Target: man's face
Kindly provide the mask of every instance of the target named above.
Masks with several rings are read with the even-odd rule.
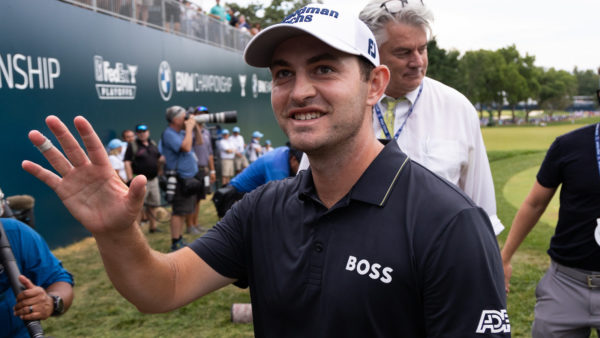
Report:
[[[172,126],[177,129],[182,129],[184,128],[185,120],[185,113],[183,112],[179,114],[176,117],[172,118],[171,123]]]
[[[149,136],[150,135],[149,130],[145,130],[147,131],[139,131],[136,133],[137,137],[140,141],[144,141],[144,142],[148,140]]]
[[[135,135],[133,131],[126,131],[123,135],[123,141],[130,143],[134,141],[135,137]]]
[[[380,57],[381,63],[387,65],[391,72],[391,77],[390,82],[385,92],[389,96],[396,98],[403,96],[417,88],[422,81],[426,73],[428,63],[427,52],[427,35],[425,31],[419,27],[393,22],[389,22],[385,27],[388,36],[388,40],[380,46]]]
[[[365,114],[368,83],[362,80],[357,57],[339,51],[330,47],[312,36],[303,35],[288,39],[279,45],[274,51],[270,68],[273,81],[271,99],[275,116],[280,126],[294,147],[309,154],[316,154],[320,151],[334,150],[336,146],[352,140],[362,126],[370,128],[370,114]]]

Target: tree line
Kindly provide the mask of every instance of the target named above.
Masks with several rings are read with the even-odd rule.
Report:
[[[477,106],[482,118],[484,111],[489,111],[491,121],[495,111],[499,120],[505,102],[507,102],[512,112],[512,118],[515,122],[515,111],[520,103],[536,101],[537,105],[524,105],[525,121],[529,121],[529,113],[533,107],[546,110],[550,116],[556,111],[563,110],[571,105],[574,95],[595,96],[599,78],[594,70],[579,70],[575,68],[572,72],[535,66],[535,55],[521,55],[514,45],[499,49],[495,51],[481,49],[476,51],[467,51],[462,55],[456,50],[447,51],[439,47],[435,38],[428,43],[428,53],[429,63],[427,75],[458,90]],[[257,22],[264,28],[281,21],[295,10],[315,1],[307,0],[272,0],[270,5],[252,3],[244,8],[235,3],[226,3],[234,11],[245,15],[250,22]]]

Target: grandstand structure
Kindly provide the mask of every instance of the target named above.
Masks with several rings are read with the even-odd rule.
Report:
[[[220,21],[193,7],[188,7],[176,0],[152,0],[147,9],[148,13],[147,20],[143,20],[140,6],[136,6],[136,0],[60,0],[65,2],[97,12],[157,29],[164,30],[225,49],[235,51],[242,52],[252,37],[249,32],[234,27],[225,22]],[[177,21],[171,14],[179,14],[180,28],[176,30],[174,26]]]

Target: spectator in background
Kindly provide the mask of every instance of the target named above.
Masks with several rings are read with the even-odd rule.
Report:
[[[126,147],[126,143],[118,139],[113,139],[108,143],[107,147],[109,155],[109,160],[114,170],[121,180],[125,183],[128,181],[126,172],[124,162],[121,156],[122,149]]]
[[[233,178],[230,183],[239,193],[247,193],[268,182],[294,176],[298,170],[299,163],[302,157],[302,152],[292,147],[288,142],[286,146],[279,147],[259,158],[251,164],[241,173]]]
[[[149,6],[153,6],[153,0],[135,0],[137,19],[141,21],[141,23],[145,25],[148,21],[149,15]]]
[[[411,158],[459,187],[478,205],[482,207],[488,215],[497,236],[504,228],[496,214],[496,204],[493,181],[476,111],[473,105],[459,92],[435,80],[425,77],[428,64],[427,44],[431,35],[430,23],[433,19],[433,15],[429,9],[419,1],[412,2],[377,0],[369,3],[360,13],[360,18],[373,32],[379,48],[381,63],[389,67],[391,74],[390,82],[383,96],[373,110],[373,127],[377,137],[396,140],[402,150],[408,154]]]
[[[158,177],[162,172],[165,159],[160,153],[157,145],[150,137],[150,132],[147,125],[143,124],[138,124],[135,129],[136,133],[136,139],[128,145],[124,160],[126,174],[128,183],[137,175],[144,175],[147,179],[144,203],[145,207],[138,217],[138,222],[144,219],[149,221],[149,233],[159,232],[156,222],[156,209],[160,206],[161,200]]]
[[[194,135],[192,148],[196,156],[198,163],[198,176],[202,177],[202,183],[208,182],[213,183],[216,181],[216,175],[211,136],[210,132],[204,126],[204,124],[197,123],[194,130]],[[186,233],[198,234],[202,232],[202,227],[198,223],[197,225],[200,202],[206,198],[206,193],[210,188],[209,184],[196,195],[197,201],[194,211],[188,218],[186,221]],[[198,106],[194,111],[194,115],[206,114],[210,111],[204,106]]]
[[[234,167],[234,174],[238,174],[245,168],[248,166],[248,161],[245,155],[245,142],[243,137],[240,133],[240,128],[236,125],[232,130],[233,133],[230,137],[230,141],[234,144],[235,148]]]
[[[134,138],[135,140],[135,135],[133,131],[129,129],[126,129],[122,131],[121,135],[121,139],[124,143],[120,156],[123,161],[123,159],[125,155],[125,153],[127,149],[127,144],[133,142]]]
[[[186,111],[183,107],[177,106],[171,106],[166,111],[166,119],[169,124],[163,133],[159,145],[159,149],[165,158],[165,170],[175,171],[177,176],[177,182],[174,196],[172,202],[172,212],[170,228],[172,241],[171,251],[179,250],[187,245],[182,236],[183,228],[186,218],[193,213],[196,202],[196,194],[185,190],[185,180],[196,177],[198,170],[197,160],[192,150],[193,140],[193,133],[196,123],[194,119],[186,118]]]
[[[274,149],[271,144],[271,142],[270,140],[266,140],[263,149],[263,154],[265,154],[269,152],[274,150]]]
[[[0,219],[21,275],[18,280],[25,286],[25,290],[17,295],[16,299],[13,293],[5,270],[0,263],[0,337],[30,337],[23,321],[44,320],[52,316],[59,316],[65,313],[71,305],[74,297],[73,288],[74,283],[72,275],[64,268],[59,260],[54,256],[41,236],[30,227],[19,221],[12,219]]]
[[[600,179],[599,171],[600,159],[596,156],[600,151],[600,124],[587,126],[558,137],[550,147],[538,172],[535,183],[516,214],[502,251],[506,289],[509,290],[512,268],[511,262],[513,255],[531,230],[535,226],[561,184],[560,207],[555,233],[550,242],[548,253],[551,259],[550,267],[536,288],[535,318],[532,327],[532,338],[559,337],[590,337],[590,328],[600,329],[600,317],[597,310],[600,303]]]
[[[176,32],[180,32],[181,28],[181,5],[179,0],[165,0],[165,31],[169,32],[173,29]],[[172,22],[172,27],[171,25]]]
[[[255,35],[259,33],[261,29],[260,24],[261,23],[254,23],[252,26],[251,30],[250,28],[250,34],[254,36]]]
[[[195,8],[191,1],[185,0],[184,1],[183,14],[181,15],[182,27],[182,32],[189,35],[196,35],[197,17],[197,13]]]
[[[229,21],[228,21],[231,26],[236,27],[238,22],[238,18],[235,15],[235,14],[231,8],[227,8],[227,13],[229,17]]]
[[[257,131],[253,131],[251,142],[248,145],[246,151],[247,156],[250,163],[251,164],[257,160],[262,154],[262,148],[260,144],[260,139],[264,136],[261,132]]]
[[[224,7],[220,5],[220,0],[216,0],[216,4],[210,9],[210,11],[209,15],[218,20],[222,22],[228,22],[227,15],[226,11]]]
[[[244,15],[242,14],[241,14],[238,19],[238,21],[236,25],[237,28],[243,31],[249,32],[250,28],[250,26],[246,20]]]
[[[225,185],[229,183],[231,178],[235,175],[234,166],[234,159],[236,155],[236,147],[229,135],[229,130],[224,128],[221,132],[222,138],[218,142],[218,146],[220,154],[221,167],[222,185]]]

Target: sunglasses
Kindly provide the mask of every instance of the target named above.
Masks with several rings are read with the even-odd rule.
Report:
[[[143,132],[148,130],[148,127],[145,125],[139,125],[138,127],[137,125],[136,132]]]
[[[384,8],[389,14],[394,14],[399,12],[408,4],[408,0],[391,0],[385,2],[381,4],[380,8]],[[420,0],[421,4],[424,5],[423,0]]]

